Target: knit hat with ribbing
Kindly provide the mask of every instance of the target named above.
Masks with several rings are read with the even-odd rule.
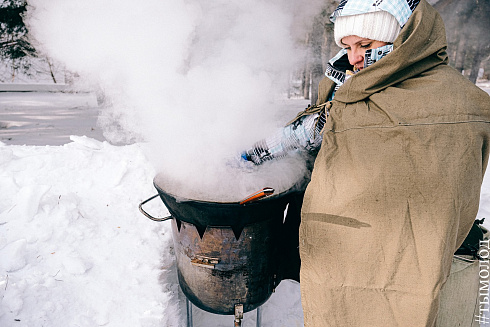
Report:
[[[334,26],[334,38],[338,46],[343,47],[341,41],[343,37],[354,35],[364,38],[391,43],[396,39],[401,29],[400,25],[395,17],[386,11],[380,10],[381,11],[370,12],[362,14],[356,15],[341,16],[336,18]]]

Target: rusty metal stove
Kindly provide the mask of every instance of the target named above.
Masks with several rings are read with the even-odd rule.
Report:
[[[188,301],[200,308],[211,313],[235,316],[235,326],[240,326],[244,313],[258,308],[267,301],[280,281],[279,273],[280,240],[285,210],[289,200],[290,191],[274,195],[246,204],[235,202],[211,202],[178,198],[164,190],[155,177],[154,184],[158,194],[140,203],[140,211],[149,218],[156,221],[171,220],[179,284]],[[163,201],[170,213],[169,217],[159,218],[151,217],[141,206],[158,196]],[[191,308],[188,303],[188,317],[191,312]],[[259,324],[260,315],[258,310],[257,320]],[[191,314],[188,320],[192,320]]]

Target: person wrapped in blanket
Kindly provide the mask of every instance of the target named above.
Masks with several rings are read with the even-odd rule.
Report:
[[[299,239],[301,295],[305,327],[349,327],[353,326],[400,327],[471,326],[475,308],[472,304],[463,312],[451,304],[457,293],[443,292],[450,274],[455,253],[472,228],[479,211],[481,188],[489,158],[490,122],[490,96],[448,65],[446,32],[442,18],[426,0],[342,0],[330,18],[334,25],[334,40],[343,50],[329,62],[325,78],[319,83],[319,106],[308,109],[274,136],[259,142],[242,157],[256,164],[284,156],[292,151],[312,151],[319,147],[310,179],[303,197],[295,205],[295,214],[290,216],[291,202],[285,222],[302,217],[295,235],[292,229],[281,239],[291,238],[289,245],[281,247],[281,254],[292,249],[292,238]],[[468,291],[473,300],[478,296],[478,291]]]
[[[259,165],[266,161],[285,157],[289,153],[296,151],[304,151],[313,155],[319,150],[322,140],[322,130],[328,116],[329,102],[313,106],[309,106],[283,128],[278,130],[269,137],[256,142],[252,147],[241,154],[241,159]],[[348,48],[344,48],[335,56],[328,63],[325,75],[330,79],[336,83],[335,89],[328,101],[332,100],[337,89],[351,76],[380,60],[392,51],[394,45],[389,44],[373,49],[367,49],[365,53],[363,65],[357,68],[349,63],[348,54]]]

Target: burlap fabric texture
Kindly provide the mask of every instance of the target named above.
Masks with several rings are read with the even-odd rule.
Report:
[[[478,210],[481,184],[487,164],[490,135],[490,97],[447,64],[445,29],[440,16],[426,1],[422,0],[394,43],[394,50],[386,57],[347,80],[336,92],[325,128],[323,140],[304,199],[300,230],[301,288],[305,327],[397,327],[433,327],[436,321],[440,291],[448,276],[453,254],[470,230]],[[321,82],[319,102],[325,102],[333,88],[332,82],[326,79]]]

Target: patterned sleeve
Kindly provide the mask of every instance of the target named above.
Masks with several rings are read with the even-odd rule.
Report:
[[[298,150],[313,152],[319,149],[322,141],[321,131],[326,121],[326,114],[324,110],[320,112],[302,116],[278,131],[270,137],[262,140],[254,144],[255,145],[241,156],[247,160],[259,165],[268,160],[284,157],[290,152]]]

